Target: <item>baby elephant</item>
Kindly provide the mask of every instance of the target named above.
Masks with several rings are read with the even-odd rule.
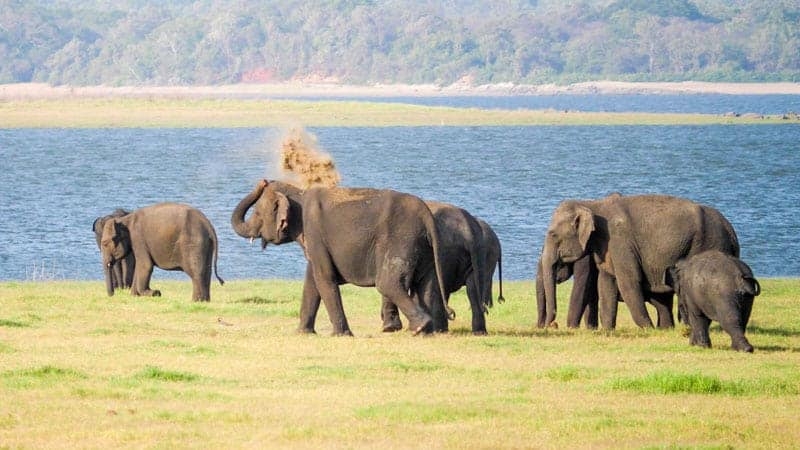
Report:
[[[182,270],[192,279],[193,288],[192,301],[210,301],[210,283],[212,267],[220,284],[225,284],[217,273],[218,240],[213,226],[202,212],[187,205],[172,203],[161,203],[139,209],[125,216],[107,220],[103,228],[101,246],[108,294],[113,296],[113,288],[111,282],[111,271],[115,263],[132,252],[136,260],[131,295],[160,296],[160,291],[150,289],[149,283],[154,266],[167,270]]]
[[[738,351],[753,352],[753,347],[743,335],[750,316],[754,297],[760,294],[760,285],[753,275],[749,266],[736,257],[714,250],[700,253],[678,262],[669,268],[665,278],[667,283],[672,286],[678,296],[679,319],[687,320],[691,328],[690,344],[706,347],[711,346],[708,330],[711,320],[716,320],[732,338],[732,348]]]

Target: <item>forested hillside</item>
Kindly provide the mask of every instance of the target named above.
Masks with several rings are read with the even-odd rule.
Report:
[[[445,85],[462,79],[475,84],[508,82],[521,83],[570,82],[603,79],[642,81],[684,80],[729,81],[800,81],[800,0],[495,0],[311,0],[168,0],[0,0],[0,83],[23,82],[82,85],[190,85],[279,81],[292,79],[325,80],[356,84],[389,83],[435,83]]]

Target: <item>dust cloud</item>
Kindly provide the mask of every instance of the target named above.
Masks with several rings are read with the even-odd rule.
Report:
[[[330,155],[321,150],[315,136],[300,127],[294,127],[287,131],[280,143],[279,164],[284,176],[288,181],[304,190],[314,186],[331,187],[337,186],[341,178]]]

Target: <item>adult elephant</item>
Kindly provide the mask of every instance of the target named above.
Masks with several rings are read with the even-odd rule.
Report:
[[[133,254],[136,264],[131,291],[131,295],[160,296],[162,292],[150,289],[150,281],[154,267],[169,270],[182,270],[192,279],[193,288],[192,301],[210,301],[210,283],[212,267],[220,284],[225,284],[217,273],[218,240],[213,226],[204,214],[191,206],[175,203],[160,203],[138,209],[125,216],[108,220],[104,224],[101,240],[101,248],[106,269],[106,282],[109,295],[113,295],[114,291],[111,286],[111,269],[115,263]]]
[[[441,247],[441,267],[445,290],[444,303],[448,305],[450,295],[465,286],[472,313],[472,333],[478,335],[486,335],[485,313],[493,306],[492,291],[492,278],[495,270],[501,263],[501,250],[499,240],[489,224],[482,220],[476,218],[464,209],[443,202],[425,201],[432,213],[437,226]],[[396,305],[384,299],[382,306],[383,331],[391,332],[403,329]],[[502,277],[500,269],[500,296],[498,301],[502,301]],[[438,296],[437,291],[424,294],[428,296]]]
[[[573,283],[567,315],[567,328],[579,328],[582,318],[587,328],[594,329],[598,328],[598,315],[599,301],[597,288],[598,270],[591,256],[587,254],[573,263],[557,263],[556,283],[561,283],[573,276]],[[657,293],[647,292],[645,298],[656,308],[659,328],[674,328],[673,303],[673,292]],[[536,293],[538,317],[537,324],[538,328],[551,327],[557,327],[555,320],[556,312],[555,308],[548,310],[546,306],[541,257],[537,264],[536,287]],[[622,301],[617,291],[617,301]]]
[[[236,234],[249,239],[261,238],[263,250],[268,243],[279,245],[295,241],[303,248],[307,262],[300,316],[299,332],[314,333],[316,314],[322,299],[332,324],[334,335],[352,335],[343,308],[339,285],[349,283],[364,287],[376,287],[385,300],[395,303],[408,318],[412,330],[416,333],[448,327],[443,301],[424,298],[422,294],[434,286],[441,292],[445,291],[441,272],[439,237],[431,211],[420,198],[396,191],[364,188],[333,188],[313,187],[305,191],[284,182],[261,180],[252,191],[241,200],[232,213],[231,224]],[[251,218],[244,220],[251,207],[253,211]]]
[[[685,199],[663,195],[639,195],[637,196],[612,197],[591,201],[567,200],[560,203],[554,211],[545,238],[542,254],[542,278],[547,308],[555,312],[556,272],[559,263],[573,263],[587,254],[591,256],[598,269],[598,293],[600,308],[600,319],[603,327],[613,329],[616,325],[617,299],[618,292],[629,309],[636,325],[640,327],[653,327],[652,322],[644,304],[646,293],[672,293],[672,288],[664,283],[666,269],[682,258],[713,248],[738,257],[739,245],[733,226],[716,210]]]
[[[133,253],[129,253],[125,258],[115,262],[111,268],[110,277],[110,286],[106,286],[110,291],[109,295],[113,295],[114,289],[127,289],[131,288],[135,266],[135,260]],[[129,211],[122,209],[116,209],[111,214],[96,218],[92,227],[95,236],[98,249],[102,251],[101,244],[103,229],[106,222],[111,219],[123,217],[129,214]],[[104,266],[104,275],[106,270]]]

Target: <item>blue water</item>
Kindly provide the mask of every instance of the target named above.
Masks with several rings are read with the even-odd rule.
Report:
[[[800,276],[800,125],[757,125],[749,126],[621,126],[313,128],[320,146],[333,156],[345,185],[391,188],[460,205],[492,224],[503,244],[504,277],[530,280],[551,212],[563,198],[596,198],[617,190],[623,194],[663,193],[686,197],[718,208],[734,224],[741,242],[742,256],[758,276]],[[215,226],[220,239],[219,272],[223,278],[302,278],[304,263],[301,250],[294,244],[262,249],[235,235],[229,225],[231,210],[261,177],[275,177],[273,152],[281,135],[278,129],[0,129],[0,279],[102,279],[100,259],[91,228],[94,219],[119,207],[131,209],[162,201],[182,201],[204,210]],[[185,278],[185,274],[156,270],[153,278]]]
[[[751,113],[766,115],[782,114],[791,112],[800,113],[800,95],[735,95],[701,94],[676,95],[642,94],[638,95],[624,94],[617,95],[597,94],[562,94],[555,95],[432,97],[387,97],[379,98],[339,97],[332,100],[366,100],[394,103],[405,103],[434,106],[470,107],[492,109],[516,109],[589,111],[594,112],[650,112],[722,114],[733,112],[742,114]],[[331,100],[328,96],[325,100]]]

